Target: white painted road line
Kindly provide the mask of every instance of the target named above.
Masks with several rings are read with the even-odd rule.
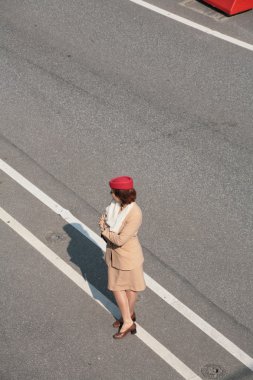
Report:
[[[147,286],[167,303],[183,316],[191,322],[202,331],[222,347],[239,361],[241,362],[253,372],[253,358],[252,358],[226,337],[197,314],[185,305],[159,284],[145,273],[145,279]]]
[[[253,359],[246,353],[207,322],[190,309],[163,287],[148,275],[145,272],[145,280],[148,287],[163,300],[192,323],[233,356],[251,370],[253,371]],[[61,216],[65,220],[104,251],[106,246],[104,240],[101,238],[78,219],[39,189],[14,169],[0,158],[0,169],[8,175],[53,211]]]
[[[78,219],[74,217],[71,213],[56,202],[28,180],[9,165],[4,161],[0,158],[0,169],[12,178],[16,182],[20,185],[40,201],[48,207],[54,212],[59,215],[65,220],[71,224],[77,229],[79,229],[82,234],[103,250],[107,247],[105,241],[90,229]],[[78,227],[79,223],[80,224],[79,228]]]
[[[145,1],[139,0],[128,0],[136,4],[152,11],[169,18],[179,22],[193,28],[220,39],[235,45],[239,46],[248,50],[253,51],[253,45],[227,35],[219,32],[210,28],[209,28],[185,18],[158,7],[152,4]]]
[[[98,290],[78,273],[69,265],[57,255],[22,225],[4,210],[0,206],[0,219],[10,227],[14,231],[26,241],[37,251],[78,286],[101,306],[106,310],[114,315],[114,316],[119,317],[119,312],[117,307]],[[137,332],[136,336],[169,365],[186,380],[201,380],[201,378],[188,367],[170,351],[144,329],[137,323]]]

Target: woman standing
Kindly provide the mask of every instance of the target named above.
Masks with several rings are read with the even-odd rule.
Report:
[[[142,213],[140,208],[136,203],[136,192],[133,185],[133,181],[131,177],[122,176],[122,177],[113,178],[109,183],[113,200],[110,205],[106,208],[106,213],[102,215],[99,221],[102,237],[106,239],[107,245],[105,259],[108,269],[108,289],[112,291],[122,315],[121,319],[114,322],[113,326],[119,328],[119,331],[112,336],[116,339],[120,339],[126,336],[129,332],[136,334],[136,317],[134,309],[138,291],[143,291],[146,287],[143,272],[143,261],[144,261],[142,249],[138,239],[137,234],[142,222]]]

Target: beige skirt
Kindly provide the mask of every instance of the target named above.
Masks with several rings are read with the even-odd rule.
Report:
[[[110,262],[108,266],[108,289],[112,291],[130,290],[135,291],[143,291],[146,287],[143,270],[143,265],[140,266],[131,270],[122,270],[112,267]]]

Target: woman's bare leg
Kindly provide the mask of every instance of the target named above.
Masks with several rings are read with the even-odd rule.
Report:
[[[128,299],[128,302],[130,311],[130,315],[132,315],[134,311],[135,304],[137,299],[137,292],[135,291],[130,290],[126,290],[126,295]]]
[[[132,322],[129,306],[128,300],[125,289],[122,291],[113,291],[114,296],[117,303],[119,307],[123,320],[123,324],[120,331],[124,331],[130,327],[132,325],[133,321]]]

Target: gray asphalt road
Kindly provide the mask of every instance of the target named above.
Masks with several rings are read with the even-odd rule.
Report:
[[[138,202],[143,209],[144,221],[140,237],[144,247],[147,273],[252,356],[253,319],[252,294],[252,177],[253,171],[252,158],[253,146],[252,107],[253,77],[252,52],[215,38],[144,9],[128,1],[34,1],[0,1],[1,63],[1,157],[95,230],[98,216],[110,200],[107,184],[109,178],[126,173],[134,177],[138,194]],[[219,361],[227,370],[229,379],[251,379],[251,374],[204,336],[183,319],[178,325],[178,316],[147,291],[141,302],[143,325],[198,373],[205,363]],[[50,298],[46,296],[56,280],[56,299],[60,299],[64,310],[72,310],[80,324],[91,325],[90,316],[76,309],[75,303],[67,306],[64,294],[72,292],[72,299],[78,296],[67,280],[50,278],[44,290],[40,287],[36,265],[23,253],[33,254],[27,246],[2,225],[4,240],[3,295],[7,299],[18,291],[18,278],[22,278],[22,293],[32,309],[31,316],[38,317],[30,295],[30,281],[43,301],[46,312],[50,313]],[[5,209],[43,240],[50,229],[65,229],[38,202],[30,209],[31,198],[3,174],[1,195]],[[249,42],[252,37],[252,12],[219,21],[171,1],[155,3],[194,20]],[[127,378],[144,377],[150,372],[150,378],[170,378],[176,380],[178,375],[148,350],[148,367],[136,363],[129,373],[123,372]],[[59,372],[61,360],[51,358],[48,371],[56,378],[72,378],[75,362],[69,373]],[[45,378],[42,369],[36,374],[18,376],[21,358],[4,378]],[[74,378],[100,378],[104,367],[85,377],[80,356]],[[7,332],[6,344],[12,343],[20,355],[21,345],[15,345],[15,334],[8,336],[8,323],[3,322]],[[25,266],[19,266],[14,254],[21,243]],[[97,330],[87,336],[83,329],[80,334],[94,351],[93,340]],[[103,321],[104,313],[88,302],[87,309]],[[26,305],[14,297],[12,302],[18,309],[16,320]],[[118,356],[113,345],[107,348],[111,365]],[[62,244],[58,253],[69,262],[68,248]],[[160,315],[164,332],[171,325],[174,331],[165,337],[160,332]],[[182,342],[180,329],[189,334],[189,347]],[[12,352],[4,349],[2,358],[9,363]],[[33,362],[23,367],[40,368],[34,356]],[[7,300],[3,305],[4,320],[8,319]],[[55,332],[61,337],[65,329],[57,324]],[[152,304],[157,306],[156,318],[159,322],[154,324]],[[146,349],[139,343],[140,363]],[[103,344],[111,333],[103,330]],[[127,369],[127,353],[121,368]],[[28,331],[22,330],[22,337],[27,340]],[[74,333],[69,329],[66,336],[77,333],[72,325]],[[25,273],[33,278],[27,282]],[[111,375],[109,366],[105,379]],[[32,351],[32,345],[27,352],[28,358]],[[12,272],[19,273],[13,280]],[[115,367],[114,378],[119,378]]]

